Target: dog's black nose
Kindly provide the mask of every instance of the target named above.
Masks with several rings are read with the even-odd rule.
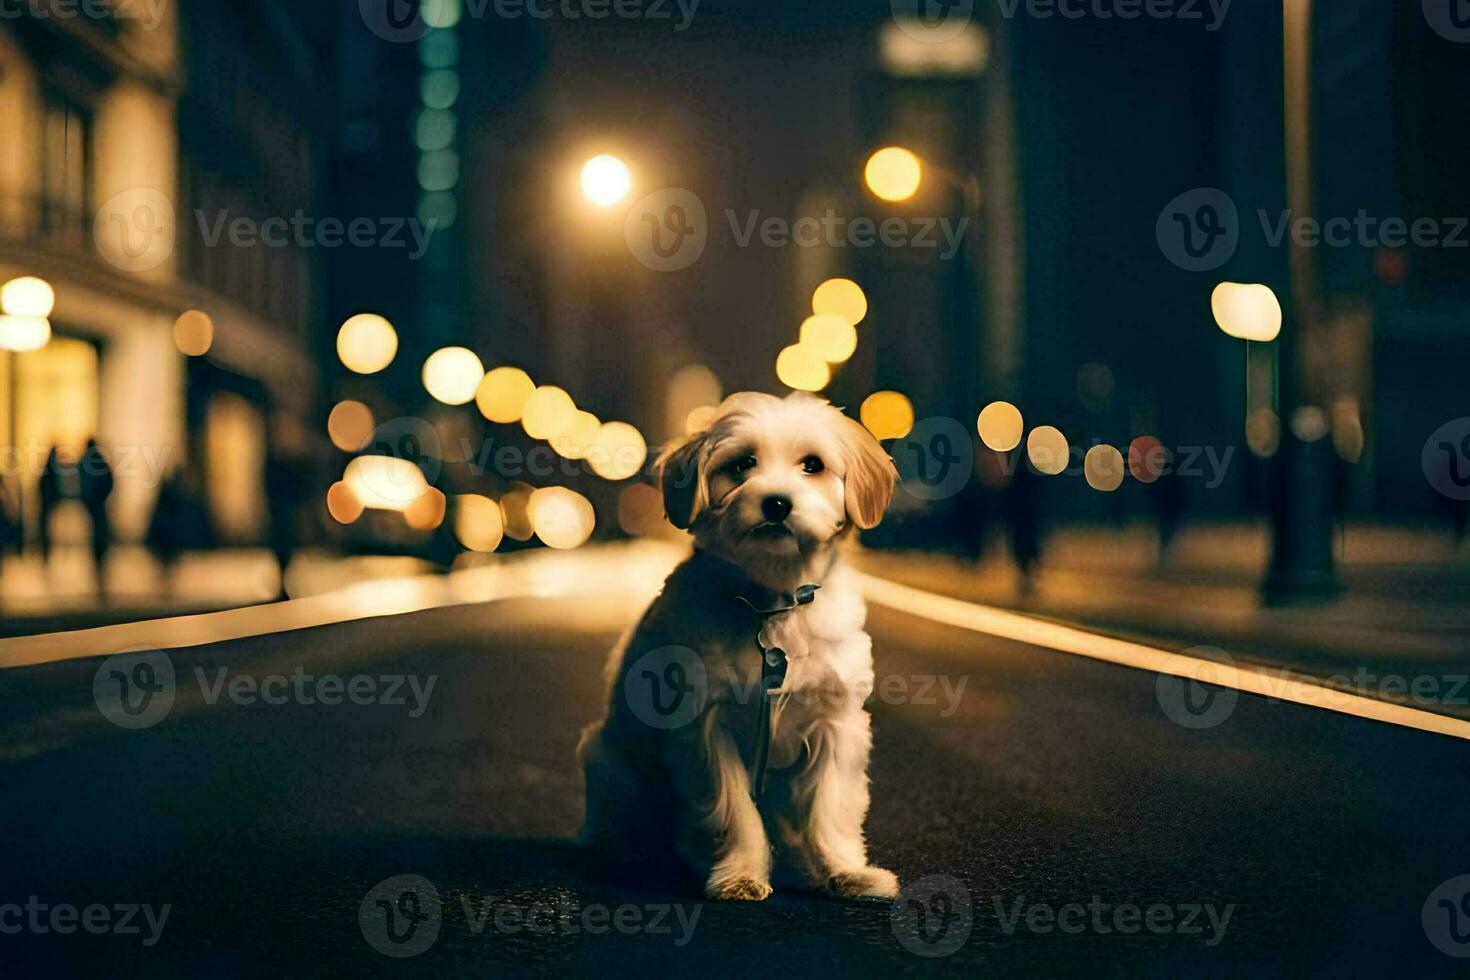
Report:
[[[788,497],[777,495],[764,497],[761,504],[762,512],[767,521],[780,522],[785,520],[792,510],[792,502]]]

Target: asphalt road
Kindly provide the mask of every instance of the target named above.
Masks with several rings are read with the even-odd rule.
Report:
[[[994,976],[1221,974],[1450,975],[1470,963],[1439,951],[1432,939],[1470,956],[1470,904],[1439,906],[1441,882],[1470,872],[1470,750],[1464,742],[1242,695],[1220,724],[1195,730],[1169,719],[1150,674],[931,625],[906,614],[875,610],[871,625],[886,696],[876,699],[871,855],[917,889],[896,919],[889,903],[850,905],[782,893],[761,904],[708,904],[676,884],[635,887],[604,880],[569,840],[580,820],[580,781],[572,760],[578,729],[599,711],[605,650],[632,609],[592,608],[565,600],[521,600],[368,620],[172,652],[177,695],[167,718],[133,731],[105,719],[94,698],[95,658],[0,672],[0,969],[9,976],[78,974],[120,976],[665,974],[716,976],[883,975],[953,971]],[[251,680],[305,674],[373,678],[375,696],[395,694],[404,704],[263,703]],[[374,888],[400,874],[430,881],[439,902],[415,879],[422,953],[403,960],[379,953],[387,912],[413,913],[401,887]]]

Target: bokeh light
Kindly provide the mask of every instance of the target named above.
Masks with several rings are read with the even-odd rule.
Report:
[[[800,346],[808,348],[827,363],[841,363],[847,361],[856,350],[858,339],[856,328],[841,317],[833,315],[813,315],[804,321],[800,330]]]
[[[814,292],[812,302],[813,313],[820,315],[832,315],[837,316],[854,326],[862,322],[868,311],[868,303],[867,298],[860,286],[851,279],[835,278],[823,282]]]
[[[1365,433],[1363,428],[1358,404],[1355,399],[1345,398],[1335,401],[1332,408],[1331,425],[1331,432],[1334,449],[1340,458],[1349,463],[1359,462],[1365,447]]]
[[[427,487],[423,493],[411,503],[404,513],[405,522],[412,530],[423,531],[434,530],[442,524],[447,510],[447,497],[435,487]]]
[[[1329,434],[1330,424],[1327,415],[1320,407],[1308,405],[1299,407],[1293,412],[1290,422],[1290,431],[1297,440],[1306,443],[1319,441]]]
[[[1125,465],[1122,454],[1117,448],[1110,445],[1097,445],[1089,449],[1084,458],[1084,474],[1087,482],[1093,489],[1105,492],[1116,491],[1121,485],[1124,478]]]
[[[1152,484],[1161,478],[1170,461],[1170,454],[1159,439],[1150,435],[1136,437],[1129,445],[1127,461],[1129,474],[1141,484]]]
[[[383,371],[393,360],[398,350],[398,338],[392,325],[384,318],[376,314],[365,313],[352,316],[340,328],[337,339],[337,353],[343,365],[353,372],[366,375]]]
[[[1280,334],[1283,316],[1281,306],[1274,292],[1266,285],[1222,282],[1213,291],[1211,299],[1212,312],[1219,327],[1229,336],[1249,341],[1270,342]]]
[[[702,406],[691,411],[686,418],[684,429],[686,435],[692,435],[707,430],[714,422],[718,415],[718,406],[711,405],[709,406]]]
[[[862,424],[880,441],[906,437],[913,428],[915,419],[913,406],[905,395],[896,391],[887,390],[872,393],[862,403],[859,413]]]
[[[624,422],[611,422],[601,426],[593,443],[587,450],[586,459],[595,473],[606,480],[617,481],[631,478],[641,471],[647,459],[647,443],[637,428]]]
[[[580,180],[582,191],[587,200],[598,207],[609,207],[624,199],[631,189],[631,175],[625,163],[614,155],[600,155],[592,158],[585,163],[581,171]]]
[[[210,350],[214,337],[214,324],[211,317],[206,313],[198,309],[187,311],[180,315],[173,326],[173,337],[177,349],[185,355],[195,357],[202,356]]]
[[[662,495],[659,490],[646,483],[633,483],[624,488],[619,495],[617,509],[619,526],[625,533],[635,536],[651,536],[659,533],[664,527]]]
[[[1027,437],[1027,455],[1033,469],[1042,474],[1055,476],[1064,473],[1070,461],[1070,446],[1066,437],[1060,430],[1053,426],[1043,425],[1033,429]]]
[[[475,494],[467,494],[456,497],[455,535],[460,544],[468,550],[480,553],[492,553],[498,548],[504,536],[504,522],[500,506],[488,497]]]
[[[874,195],[886,201],[899,202],[909,199],[918,191],[922,178],[922,166],[918,156],[903,147],[885,147],[870,155],[865,167],[865,182]]]
[[[565,427],[572,424],[576,416],[577,408],[571,396],[562,388],[548,385],[537,387],[527,398],[522,408],[521,423],[526,434],[536,439],[550,440]]]
[[[19,353],[38,350],[49,344],[52,332],[49,320],[44,317],[2,314],[0,318],[0,349]]]
[[[792,389],[814,392],[819,391],[830,383],[831,372],[827,363],[812,349],[800,344],[785,347],[776,358],[776,374],[781,383]]]
[[[1248,415],[1245,426],[1245,432],[1247,445],[1252,454],[1261,459],[1271,458],[1278,451],[1280,444],[1280,418],[1272,408],[1264,407],[1255,410]]]
[[[329,415],[327,425],[329,439],[336,448],[348,453],[360,451],[372,438],[375,422],[371,409],[360,401],[345,400],[336,404]]]
[[[489,371],[482,380],[476,392],[476,403],[482,415],[489,421],[508,424],[520,421],[527,401],[535,390],[535,384],[527,373],[519,368],[503,366]]]
[[[463,347],[446,347],[436,351],[425,361],[422,371],[423,384],[428,393],[437,400],[451,406],[463,405],[475,398],[479,386],[485,374],[481,359],[472,351]]]
[[[598,437],[602,423],[594,414],[584,411],[576,411],[573,415],[570,423],[564,426],[549,440],[552,450],[567,460],[578,460],[585,457]]]
[[[666,396],[665,434],[675,437],[687,431],[689,420],[695,412],[706,411],[711,413],[723,398],[723,385],[711,369],[702,364],[686,364],[674,372],[669,381]]]
[[[535,533],[529,517],[528,506],[534,488],[524,483],[518,482],[501,498],[500,505],[505,535],[517,541],[529,541]]]
[[[578,547],[587,541],[595,527],[595,512],[590,502],[580,494],[565,487],[545,487],[532,492],[527,505],[528,516],[537,537],[550,548],[564,550]]]
[[[0,313],[18,317],[49,318],[54,311],[55,295],[53,287],[45,280],[37,277],[26,276],[10,280],[0,287]]]
[[[420,468],[411,461],[397,457],[379,455],[359,456],[348,463],[342,481],[365,507],[403,512],[422,496],[427,488],[427,482]]]
[[[1021,412],[1011,402],[997,401],[989,404],[981,412],[977,420],[977,430],[982,440],[987,447],[996,452],[1007,452],[1019,445],[1024,433],[1024,420]]]
[[[345,482],[337,481],[329,489],[326,496],[326,504],[329,515],[340,524],[349,525],[359,519],[364,511],[364,505]]]

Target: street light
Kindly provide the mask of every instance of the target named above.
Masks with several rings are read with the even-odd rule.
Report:
[[[868,158],[864,173],[866,185],[877,197],[890,202],[901,202],[912,198],[918,190],[922,181],[923,170],[919,157],[911,151],[903,147],[892,146],[879,149]]]
[[[16,352],[26,352],[40,349],[48,344],[51,334],[51,327],[48,318],[54,310],[55,292],[48,282],[36,277],[20,277],[7,282],[0,289],[0,349]]]
[[[1229,336],[1248,341],[1267,342],[1275,340],[1282,328],[1283,315],[1281,306],[1274,292],[1266,285],[1222,282],[1215,289],[1211,298],[1212,313],[1221,330]]]
[[[626,164],[618,157],[604,154],[593,157],[585,163],[581,171],[580,181],[584,197],[595,206],[605,208],[616,204],[626,198],[631,188],[631,174]]]

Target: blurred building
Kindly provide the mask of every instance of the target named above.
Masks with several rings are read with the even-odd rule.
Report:
[[[118,485],[113,501],[114,528],[124,539],[142,536],[159,481],[174,464],[192,467],[206,493],[210,523],[220,541],[259,541],[265,530],[262,469],[270,431],[301,441],[315,400],[311,340],[318,326],[322,278],[317,257],[298,247],[234,246],[217,222],[319,214],[324,175],[321,125],[330,91],[318,67],[331,38],[316,14],[268,0],[250,4],[87,4],[28,9],[0,24],[0,223],[0,282],[22,275],[45,278],[55,291],[51,341],[39,350],[0,355],[0,439],[16,450],[18,480],[33,514],[35,476],[51,444],[74,450],[92,433],[113,453]],[[189,358],[175,345],[174,321],[191,308],[205,312],[214,325],[188,338]]]

